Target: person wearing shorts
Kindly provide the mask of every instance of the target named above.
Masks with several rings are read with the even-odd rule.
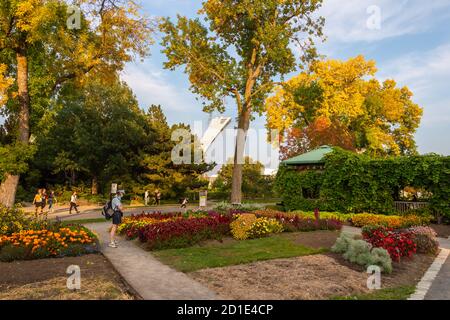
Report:
[[[33,203],[35,206],[35,216],[37,219],[38,215],[38,211],[40,208],[40,211],[41,215],[43,211],[42,202],[42,193],[41,189],[38,189],[38,190],[35,196],[34,195]]]
[[[123,197],[124,192],[123,190],[119,190],[114,197],[111,202],[112,210],[113,208],[114,212],[112,216],[112,226],[110,234],[110,242],[108,246],[113,248],[117,248],[118,247],[118,243],[115,238],[118,226],[122,223],[123,211],[123,207],[121,201],[122,195]]]

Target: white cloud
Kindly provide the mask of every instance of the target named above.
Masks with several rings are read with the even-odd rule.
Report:
[[[355,42],[359,41],[372,42],[399,36],[418,33],[426,31],[435,23],[441,20],[449,17],[450,2],[447,0],[437,0],[425,2],[421,0],[405,0],[401,1],[381,0],[325,0],[320,12],[322,16],[326,17],[325,34],[331,42]],[[374,12],[368,13],[368,8],[372,6],[376,6],[380,8],[381,18],[381,29],[372,29],[368,28],[367,23]]]
[[[450,44],[445,44],[429,51],[410,53],[380,65],[380,75],[382,79],[392,78],[402,85],[408,86],[414,94],[414,100],[418,102],[424,109],[423,124],[429,124],[439,122],[450,122],[450,93],[447,86],[450,82]]]
[[[179,112],[194,108],[198,108],[198,104],[193,96],[189,93],[187,88],[172,85],[166,77],[162,70],[154,70],[149,63],[144,64],[129,64],[120,77],[132,88],[138,99],[142,107],[146,108],[152,104],[160,104],[165,110]]]

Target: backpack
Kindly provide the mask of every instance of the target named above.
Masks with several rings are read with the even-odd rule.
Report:
[[[112,217],[114,213],[114,211],[112,207],[112,201],[108,201],[103,207],[102,210],[102,215],[108,220],[110,220]]]

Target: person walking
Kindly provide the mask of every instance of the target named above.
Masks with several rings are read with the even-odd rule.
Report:
[[[41,212],[42,214],[47,204],[47,200],[48,196],[45,188],[43,188],[41,193],[42,197],[42,202],[41,204],[42,208]]]
[[[161,195],[160,191],[157,189],[155,192],[155,202],[158,207],[160,205]]]
[[[53,213],[54,209],[53,211],[53,204],[57,202],[57,200],[55,196],[54,191],[51,191],[48,197],[48,208],[50,213]]]
[[[115,238],[118,226],[122,223],[123,211],[123,207],[121,201],[122,196],[124,195],[124,191],[123,190],[119,190],[115,195],[111,202],[111,206],[114,212],[112,216],[112,226],[110,234],[110,243],[107,245],[112,248],[116,248],[118,247],[118,243]]]
[[[42,203],[42,193],[41,189],[38,189],[36,194],[35,195],[33,201],[34,206],[35,204],[35,218],[38,218],[38,211],[40,208],[40,213],[41,215],[43,210]]]
[[[74,191],[71,197],[70,204],[69,214],[72,214],[72,209],[75,209],[77,214],[78,213],[79,213],[78,209],[77,200],[78,200],[77,196],[77,192],[75,191]]]
[[[149,201],[149,192],[150,191],[146,190],[144,196],[144,200],[145,206],[147,206]]]
[[[181,208],[182,208],[186,209],[187,207],[188,202],[188,198],[186,197],[185,197],[181,199]]]

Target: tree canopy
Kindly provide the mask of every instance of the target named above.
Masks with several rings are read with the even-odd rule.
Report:
[[[375,77],[376,72],[375,61],[367,61],[362,55],[345,61],[335,60],[318,61],[311,64],[310,68],[277,87],[274,94],[266,100],[267,124],[269,128],[278,129],[287,140],[283,152],[285,158],[327,144],[339,146],[349,150],[365,150],[372,155],[387,155],[416,154],[414,135],[419,125],[423,111],[421,107],[412,101],[413,93],[406,87],[398,88],[394,80],[386,80],[381,83]]]
[[[244,149],[247,132],[254,112],[263,112],[264,100],[273,88],[275,77],[282,76],[293,71],[304,62],[309,61],[316,56],[314,38],[322,37],[323,18],[316,16],[316,10],[321,6],[322,0],[208,0],[203,2],[202,8],[199,13],[204,17],[208,25],[204,25],[199,18],[189,19],[179,15],[175,24],[168,18],[163,20],[160,27],[164,34],[162,42],[167,59],[164,67],[171,70],[183,66],[191,83],[191,90],[203,100],[205,111],[225,111],[224,99],[229,96],[235,100],[238,112],[238,131],[234,161],[233,174],[232,202],[241,203],[242,168]],[[298,46],[299,50],[294,53],[293,44]]]
[[[141,14],[139,5],[133,1],[117,0],[79,0],[75,1],[49,0],[5,0],[0,3],[0,88],[1,112],[7,119],[7,130],[2,130],[7,134],[9,143],[19,142],[25,145],[29,143],[30,135],[40,131],[41,120],[46,119],[47,107],[56,96],[64,83],[68,81],[82,85],[89,77],[96,76],[114,81],[118,70],[122,69],[126,63],[138,57],[146,56],[152,40],[150,36],[153,29],[150,19]],[[19,179],[17,175],[7,173],[0,187],[0,202],[9,206],[13,204]],[[69,27],[74,11],[68,10],[70,3],[80,9],[79,24],[73,28]]]

